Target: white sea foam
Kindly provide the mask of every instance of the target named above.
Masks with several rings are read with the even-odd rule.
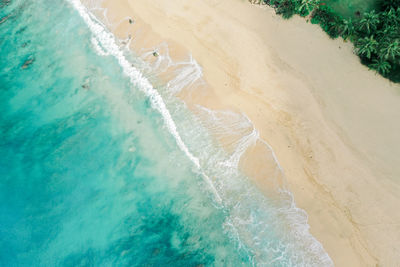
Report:
[[[167,82],[166,86],[169,92],[173,94],[176,94],[180,92],[184,89],[189,89],[193,85],[197,83],[203,84],[202,75],[202,71],[201,67],[194,58],[190,54],[187,60],[176,62],[171,59],[168,44],[165,42],[149,49],[143,49],[143,48],[139,51],[141,59],[145,62],[146,66],[145,71],[158,74],[171,71],[172,75],[171,79]],[[158,53],[156,58],[154,61],[154,53]]]
[[[149,99],[153,108],[160,112],[163,118],[165,126],[175,139],[178,146],[194,164],[201,174],[214,196],[216,201],[229,211],[230,215],[224,226],[232,237],[236,239],[239,246],[247,246],[255,258],[256,265],[269,266],[277,262],[290,266],[333,266],[332,261],[320,244],[309,232],[306,213],[295,206],[292,194],[279,184],[276,191],[275,198],[267,199],[250,183],[246,183],[238,169],[243,154],[256,147],[265,150],[265,156],[268,161],[268,173],[273,173],[271,180],[283,179],[283,171],[270,145],[259,138],[259,134],[249,119],[244,115],[227,111],[219,112],[199,107],[197,123],[204,126],[214,134],[224,136],[226,151],[219,149],[217,145],[206,138],[207,132],[202,128],[193,125],[193,119],[179,120],[180,124],[176,125],[172,115],[177,117],[183,116],[179,105],[174,106],[172,111],[168,110],[165,102],[160,94],[143,74],[128,61],[115,38],[97,18],[86,9],[79,0],[69,0],[78,12],[93,33],[92,44],[97,53],[104,56],[109,55],[115,57],[122,68],[124,73],[135,87],[140,89]],[[176,68],[176,74],[166,86],[169,93],[175,94],[201,80],[202,73],[200,67],[194,59],[190,57],[188,61],[176,63],[170,59],[168,45],[164,44],[157,49],[158,56],[156,61],[147,67],[149,71],[165,72],[172,67]],[[142,52],[142,59],[146,60],[154,51],[154,49]],[[286,233],[282,233],[282,224],[287,224],[289,228]],[[274,233],[281,233],[275,238]],[[105,17],[107,12],[103,10]]]
[[[126,58],[117,44],[113,35],[109,32],[106,29],[92,14],[88,12],[85,6],[78,0],[69,0],[88,26],[98,41],[109,55],[114,56],[122,67],[124,74],[130,78],[131,83],[144,92],[150,100],[153,108],[154,108],[160,112],[169,131],[174,137],[178,146],[188,157],[195,165],[196,167],[200,169],[199,159],[194,156],[188,149],[182,140],[176,128],[176,126],[162,98],[156,90],[152,86],[149,81],[145,78],[139,70],[132,66],[132,65]],[[221,203],[221,198],[210,180],[205,174],[204,176],[205,180],[212,190],[217,201]]]
[[[103,56],[108,56],[109,54],[108,52],[104,51],[104,50],[100,45],[97,39],[93,37],[92,36],[91,40],[94,50],[96,51],[98,55]]]

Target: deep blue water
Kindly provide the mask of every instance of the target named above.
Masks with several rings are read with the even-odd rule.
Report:
[[[250,266],[255,265],[278,266],[330,266],[330,260],[318,243],[308,233],[303,213],[297,211],[290,198],[267,199],[238,172],[218,163],[218,157],[224,153],[208,146],[211,142],[197,139],[207,135],[194,126],[188,111],[182,111],[182,105],[171,107],[183,139],[200,158],[207,171],[201,172],[166,124],[165,116],[154,104],[154,99],[145,94],[140,86],[125,75],[123,69],[114,56],[99,56],[92,45],[93,34],[75,8],[67,0],[0,0],[0,266]],[[205,172],[215,180],[214,185],[222,200],[218,202],[205,179]],[[194,133],[184,129],[196,129]]]

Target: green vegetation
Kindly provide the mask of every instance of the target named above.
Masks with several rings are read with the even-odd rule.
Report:
[[[376,71],[385,77],[395,82],[400,82],[400,0],[296,0],[262,0],[267,4],[275,8],[277,14],[281,15],[287,19],[296,14],[301,16],[310,18],[313,24],[319,24],[325,32],[327,32],[331,38],[336,38],[340,36],[345,40],[349,40],[354,43],[355,51],[359,56],[363,64]],[[343,3],[348,5],[347,10],[344,6]]]
[[[329,6],[336,12],[345,18],[353,18],[353,19],[357,17],[357,14],[362,14],[366,12],[369,12],[376,9],[378,4],[377,0],[324,0],[323,2],[327,4]]]

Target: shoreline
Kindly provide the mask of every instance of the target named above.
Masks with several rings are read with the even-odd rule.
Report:
[[[318,25],[307,24],[303,18],[296,17],[286,21],[275,15],[272,8],[255,6],[235,0],[212,1],[208,0],[201,3],[187,3],[183,6],[176,0],[149,4],[146,0],[119,0],[108,3],[111,14],[116,13],[116,22],[128,14],[136,19],[133,25],[126,23],[114,30],[122,37],[131,26],[135,36],[141,34],[134,45],[138,47],[152,47],[164,40],[170,45],[172,54],[177,58],[190,52],[203,68],[203,75],[209,86],[202,91],[191,92],[189,96],[181,96],[187,101],[200,104],[213,109],[227,109],[242,112],[248,116],[259,131],[262,138],[272,145],[285,172],[290,191],[294,194],[296,205],[307,212],[312,233],[322,244],[337,266],[374,266],[378,263],[389,266],[399,261],[398,247],[400,238],[400,215],[396,213],[396,205],[400,204],[399,183],[400,165],[396,155],[400,148],[394,141],[400,132],[400,126],[392,123],[400,112],[400,87],[389,82],[367,70],[352,52],[351,44],[336,40],[330,40]],[[380,135],[381,141],[374,139],[374,135]],[[374,131],[379,126],[383,131]]]

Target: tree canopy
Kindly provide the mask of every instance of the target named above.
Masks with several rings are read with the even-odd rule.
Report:
[[[375,70],[379,73],[395,82],[400,82],[400,0],[378,0],[375,9],[365,13],[356,12],[353,17],[343,17],[335,11],[323,0],[263,0],[265,4],[270,5],[275,8],[277,14],[281,14],[285,18],[289,18],[296,14],[303,16],[309,16],[312,23],[320,25],[324,31],[328,33],[331,38],[336,38],[340,36],[345,40],[348,39],[354,43],[355,51],[359,56],[362,63]]]

